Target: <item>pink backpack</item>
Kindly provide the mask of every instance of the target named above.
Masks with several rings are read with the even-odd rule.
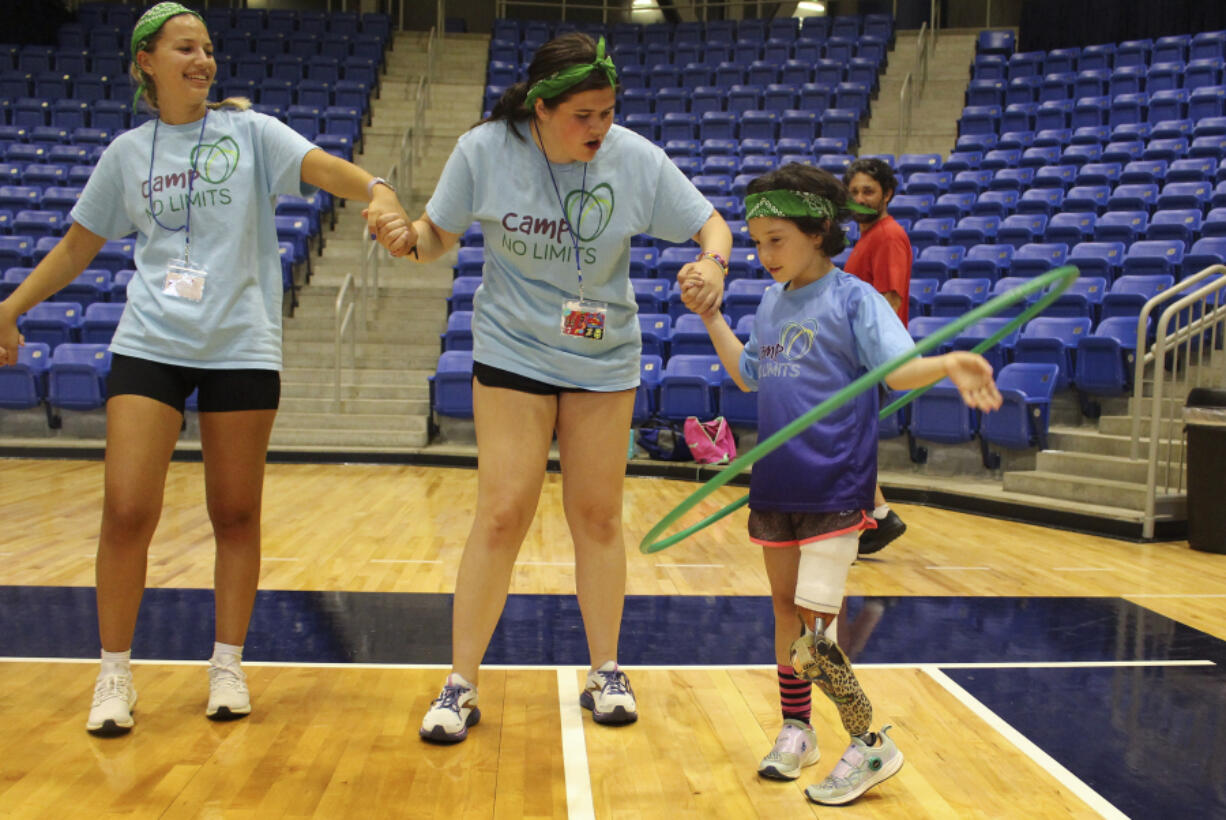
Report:
[[[697,463],[718,464],[727,463],[736,457],[736,447],[731,428],[722,415],[711,421],[703,422],[691,415],[684,423],[684,432],[686,443]]]

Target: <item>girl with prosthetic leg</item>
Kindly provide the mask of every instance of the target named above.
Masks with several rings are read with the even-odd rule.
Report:
[[[871,515],[876,477],[878,392],[870,389],[845,403],[758,461],[751,476],[749,538],[762,546],[775,615],[775,647],[783,725],[773,749],[759,764],[761,777],[794,780],[820,757],[810,720],[812,683],[835,704],[851,742],[829,776],[805,791],[813,803],[846,804],[899,771],[904,759],[885,728],[872,732],[872,708],[831,628],[841,604],[849,568],[856,558],[860,531],[877,526]],[[700,283],[684,270],[678,275],[684,301],[702,317],[725,369],[742,389],[758,391],[759,441],[767,438],[869,371],[910,351],[915,344],[886,300],[867,283],[835,267],[830,259],[843,250],[845,237],[841,225],[855,208],[842,184],[827,172],[793,163],[750,182],[745,203],[748,227],[762,263],[776,283],[764,292],[747,345],[742,345],[717,309],[704,310],[696,298]],[[979,355],[959,352],[912,360],[884,379],[891,389],[908,390],[948,377],[969,406],[988,411],[1001,405],[989,364]]]

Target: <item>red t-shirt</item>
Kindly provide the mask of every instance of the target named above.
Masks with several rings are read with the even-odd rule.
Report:
[[[844,269],[870,284],[881,294],[893,291],[899,295],[901,302],[897,312],[905,327],[909,316],[909,287],[913,258],[912,248],[907,234],[891,215],[885,214],[867,229],[853,248]]]

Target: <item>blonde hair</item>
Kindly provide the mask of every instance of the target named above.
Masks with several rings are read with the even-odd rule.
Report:
[[[134,83],[139,87],[143,86],[139,99],[153,112],[159,111],[156,86],[152,77],[142,70],[134,58],[129,65],[129,74]],[[217,110],[223,108],[228,108],[241,111],[251,108],[252,103],[249,98],[238,96],[226,98],[218,102],[210,102],[205,105],[210,110]],[[163,29],[159,28],[141,51],[152,52],[161,38]]]

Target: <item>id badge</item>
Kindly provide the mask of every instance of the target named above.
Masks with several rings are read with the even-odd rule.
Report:
[[[608,308],[606,303],[582,299],[571,299],[563,302],[561,329],[562,335],[594,340],[603,340]]]
[[[191,263],[183,259],[172,259],[168,264],[165,278],[162,293],[169,296],[199,303],[202,299],[207,275],[207,271],[200,265]]]

